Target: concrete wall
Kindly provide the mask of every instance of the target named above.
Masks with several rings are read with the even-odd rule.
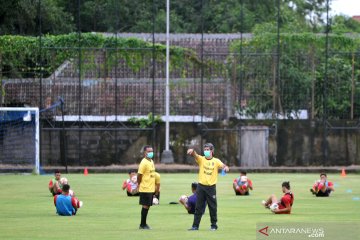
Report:
[[[324,165],[328,166],[341,165],[360,165],[360,139],[359,130],[331,130],[327,136],[328,156],[324,161],[323,154],[323,131],[322,124],[318,122],[290,120],[266,121],[252,121],[242,122],[235,120],[228,123],[221,122],[201,124],[197,123],[171,123],[170,138],[170,147],[174,155],[175,163],[184,164],[193,164],[193,160],[186,155],[186,151],[189,147],[193,147],[200,152],[202,143],[211,142],[216,146],[215,155],[228,164],[238,166],[242,165],[239,149],[241,138],[238,130],[240,126],[269,126],[268,146],[269,166],[315,166]],[[142,158],[141,147],[152,142],[152,131],[80,131],[67,131],[66,136],[66,159],[69,165],[101,166],[115,164],[127,164],[138,163]],[[62,165],[60,154],[60,131],[42,131],[41,155],[42,165]],[[156,141],[154,145],[155,151],[155,161],[160,162],[161,153],[164,149],[165,133],[165,123],[156,127],[155,136]]]

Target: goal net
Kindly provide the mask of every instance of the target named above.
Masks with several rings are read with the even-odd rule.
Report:
[[[40,169],[39,162],[39,109],[35,108],[19,107],[17,108],[9,107],[0,108],[0,168],[7,169],[14,171],[33,171],[38,174]]]

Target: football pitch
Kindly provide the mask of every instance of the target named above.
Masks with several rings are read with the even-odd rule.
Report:
[[[328,174],[328,180],[335,182],[335,191],[330,198],[317,198],[312,195],[309,190],[315,180],[319,178],[319,174],[302,174],[298,173],[284,174],[253,174],[249,172],[248,177],[254,182],[254,189],[249,196],[235,196],[232,187],[232,180],[239,175],[231,172],[225,176],[219,176],[217,187],[218,209],[218,231],[210,231],[210,217],[207,209],[202,219],[199,231],[186,231],[192,226],[193,216],[188,214],[182,205],[169,204],[169,202],[177,201],[182,194],[190,195],[191,191],[190,186],[192,182],[197,181],[197,173],[179,174],[161,173],[161,190],[160,205],[151,207],[148,217],[148,223],[153,230],[139,230],[140,214],[141,208],[138,204],[138,197],[127,197],[125,192],[121,190],[122,182],[129,176],[126,174],[90,174],[86,176],[79,174],[62,174],[63,177],[67,177],[70,185],[84,205],[75,217],[62,217],[56,215],[52,197],[47,188],[47,184],[53,176],[47,175],[36,176],[30,175],[0,175],[0,239],[135,239],[167,240],[172,239],[256,239],[256,222],[299,223],[325,222],[340,223],[360,223],[360,176],[352,173],[343,178],[339,174]],[[281,185],[282,181],[290,181],[291,186],[295,199],[291,215],[275,215],[261,205],[261,201],[272,193],[281,196]]]

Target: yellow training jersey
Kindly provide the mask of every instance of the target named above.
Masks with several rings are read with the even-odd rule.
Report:
[[[155,173],[155,184],[157,184],[155,185],[160,184],[160,174],[156,172]]]
[[[155,168],[153,160],[149,160],[145,158],[144,157],[140,163],[138,171],[139,174],[142,174],[142,179],[139,188],[139,192],[146,192],[150,193],[155,192]]]
[[[200,184],[209,186],[213,185],[217,183],[218,171],[218,169],[223,167],[223,163],[218,159],[213,157],[213,158],[209,160],[205,158],[206,157],[199,155],[195,155],[195,159],[199,166],[199,182]]]

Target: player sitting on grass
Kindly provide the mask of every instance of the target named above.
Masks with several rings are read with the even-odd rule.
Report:
[[[274,194],[272,194],[266,201],[264,200],[263,199],[262,203],[265,207],[270,209],[273,213],[278,214],[290,214],[294,200],[294,196],[292,192],[290,190],[290,183],[288,182],[283,182],[282,185],[282,191],[284,195],[279,202]]]
[[[192,193],[194,193],[190,196],[182,195],[179,200],[179,201],[185,208],[188,212],[189,214],[193,214],[195,213],[195,209],[197,198],[196,192],[197,186],[198,184],[195,182],[191,184]],[[205,204],[202,213],[206,212],[205,211],[206,205],[206,202]]]
[[[125,190],[126,188],[127,196],[139,196],[138,187],[137,176],[137,172],[134,170],[128,171],[129,177],[130,178],[123,182],[122,189]]]
[[[63,186],[66,184],[70,185],[69,184],[68,179],[64,177],[63,176],[60,180],[60,185]],[[75,196],[75,192],[71,189],[69,191],[69,195],[71,196]]]
[[[55,170],[54,174],[55,178],[50,180],[49,184],[48,185],[49,190],[52,194],[54,196],[62,193],[62,189],[61,174],[59,170]]]
[[[76,215],[77,211],[82,205],[82,201],[80,201],[75,197],[70,196],[69,192],[70,188],[69,184],[64,184],[62,190],[62,194],[54,196],[54,205],[56,206],[57,214],[63,216],[69,216]]]
[[[248,174],[244,171],[243,170],[240,174],[240,177],[234,179],[233,184],[233,188],[234,190],[236,195],[249,195],[249,190],[253,190],[253,188],[252,181],[245,175]]]
[[[334,186],[332,182],[328,181],[327,180],[327,176],[325,173],[321,173],[320,176],[320,180],[317,180],[313,186],[310,190],[312,193],[318,197],[329,197],[330,194],[333,190],[334,192]]]

